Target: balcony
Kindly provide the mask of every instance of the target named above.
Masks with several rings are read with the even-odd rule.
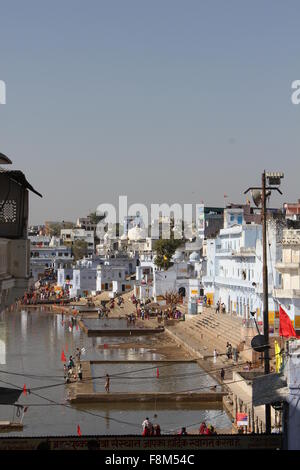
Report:
[[[252,284],[253,281],[250,281],[239,278],[232,278],[228,277],[216,276],[215,279],[215,283],[221,285],[231,286],[238,287],[242,287],[254,290],[254,286]]]
[[[300,289],[274,289],[273,292],[273,296],[277,298],[299,299],[300,299]]]
[[[278,262],[280,263],[276,263],[275,267],[278,272],[285,273],[291,271],[299,271],[300,269],[300,262]]]

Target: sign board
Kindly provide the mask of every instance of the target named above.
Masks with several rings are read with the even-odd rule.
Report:
[[[168,435],[157,437],[143,437],[134,435],[86,436],[60,436],[38,437],[17,437],[13,436],[0,438],[0,451],[5,450],[96,450],[110,451],[111,450],[150,450],[154,451],[159,449],[164,450],[215,450],[228,449],[232,450],[251,449],[282,449],[282,434],[260,435],[249,435],[229,434],[227,435],[206,436],[192,435],[186,436]]]
[[[236,413],[236,418],[237,426],[248,426],[248,414],[246,413]]]

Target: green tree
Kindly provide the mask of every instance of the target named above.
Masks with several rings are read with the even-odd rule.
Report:
[[[101,215],[97,215],[97,213],[95,212],[91,212],[89,215],[89,217],[91,221],[93,224],[97,224],[106,217],[105,214]]]
[[[88,245],[86,241],[82,240],[77,240],[73,243],[72,248],[72,253],[74,257],[74,260],[75,262],[80,259],[87,255],[88,251]]]
[[[60,236],[60,233],[61,229],[68,229],[76,227],[74,226],[76,225],[72,222],[67,222],[64,221],[60,222],[53,222],[48,225],[49,231],[50,236]]]
[[[176,250],[184,241],[177,239],[170,238],[172,239],[160,239],[156,241],[154,245],[154,249],[156,253],[155,262],[156,266],[160,268],[166,270],[171,266],[171,259]]]

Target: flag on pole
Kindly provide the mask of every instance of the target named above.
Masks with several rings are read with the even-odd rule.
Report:
[[[77,425],[77,433],[80,438],[81,435],[81,430],[79,425]]]
[[[26,397],[27,394],[27,391],[26,384],[24,384],[23,389],[23,393]]]
[[[284,337],[291,338],[289,337],[299,338],[300,340],[300,336],[297,336],[294,328],[290,319],[288,315],[280,305],[279,308],[279,335]]]
[[[282,355],[280,354],[281,350],[281,349],[277,341],[275,339],[274,344],[275,350],[276,368],[276,372],[279,373],[281,368],[282,362]]]
[[[62,362],[66,362],[66,360],[67,360],[63,349],[61,355],[61,360]]]

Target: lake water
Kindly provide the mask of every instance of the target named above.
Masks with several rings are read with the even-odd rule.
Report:
[[[191,430],[199,427],[197,423],[206,420],[219,428],[230,427],[230,420],[222,410],[206,410],[192,404],[173,404],[167,407],[156,404],[133,404],[118,405],[111,403],[107,404],[72,406],[67,401],[67,388],[64,383],[61,355],[63,349],[66,356],[74,353],[77,347],[86,348],[86,354],[82,356],[82,360],[138,360],[159,360],[159,356],[145,349],[141,351],[138,347],[129,350],[109,349],[110,344],[126,340],[113,337],[91,338],[78,328],[72,327],[68,317],[34,309],[6,312],[0,313],[0,387],[21,387],[25,384],[32,393],[20,397],[18,403],[28,406],[23,422],[25,430],[7,435],[33,436],[38,435],[65,435],[76,434],[77,425],[80,425],[82,434],[140,434],[142,422],[147,415],[151,420],[157,413],[157,420],[164,432],[173,432],[183,426],[192,426]],[[179,364],[166,367],[159,366],[160,379],[151,378],[154,368],[137,372],[140,368],[155,367],[155,364],[129,364],[103,366],[96,364],[92,365],[93,375],[100,375],[106,370],[111,374],[125,372],[122,379],[112,379],[111,386],[123,391],[129,391],[131,387],[140,390],[144,387],[165,391],[177,389],[183,390],[197,386],[201,387],[215,382],[194,364]],[[12,420],[16,411],[16,407],[0,404],[0,420]],[[104,383],[94,379],[94,387],[100,390]],[[108,349],[97,349],[103,343],[108,343]],[[142,339],[134,338],[139,345]],[[182,376],[188,372],[195,375]],[[135,378],[125,380],[125,376]]]

